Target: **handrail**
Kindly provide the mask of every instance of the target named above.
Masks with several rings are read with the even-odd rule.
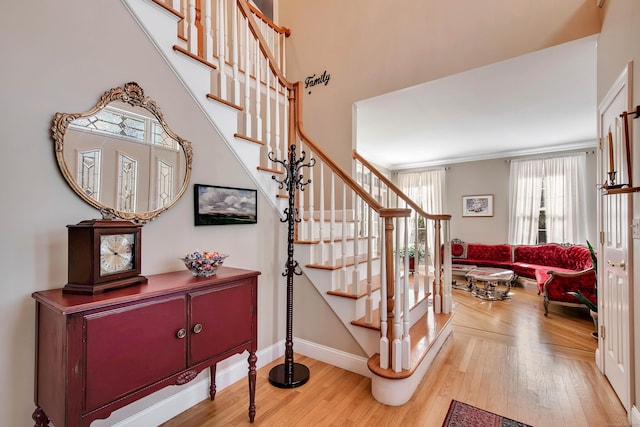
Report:
[[[319,158],[325,163],[360,197],[375,211],[379,213],[385,208],[367,192],[348,174],[338,165],[319,147],[307,136],[304,130],[303,123],[301,116],[302,104],[302,100],[299,98],[295,104],[296,110],[296,122],[298,134],[305,144],[310,147]],[[299,93],[301,82],[297,81],[294,85],[296,94]]]
[[[275,31],[288,37],[291,35],[291,30],[288,28],[279,26],[263,14],[258,8],[253,5],[249,3],[248,5],[251,11],[256,15],[264,22]]]
[[[257,23],[256,23],[250,8],[246,0],[237,0],[237,4],[240,8],[243,15],[246,18],[253,36],[257,39],[260,50],[268,59],[267,63],[269,67],[276,76],[281,84],[291,90],[292,90],[293,86],[285,77],[283,73],[277,65],[277,62],[270,50],[267,42],[258,27]]]
[[[354,149],[353,152],[353,158],[361,162],[365,166],[390,189],[395,193],[410,206],[421,216],[433,220],[451,220],[451,214],[431,214],[427,213],[386,177],[378,171],[379,170],[364,158]]]
[[[257,28],[257,24],[252,16],[249,15],[250,8],[246,0],[236,0],[243,14],[248,21],[252,34],[258,39],[261,52],[268,58],[268,65],[283,86],[287,87],[293,94],[291,99],[297,101],[292,104],[295,106],[295,121],[297,134],[307,146],[313,150],[314,154],[326,164],[360,197],[378,213],[386,209],[369,194],[347,173],[338,165],[319,147],[307,136],[304,130],[302,116],[302,99],[297,96],[301,92],[300,87],[301,83],[300,81],[293,83],[289,82],[278,67],[276,62],[272,55],[264,38],[261,33]]]

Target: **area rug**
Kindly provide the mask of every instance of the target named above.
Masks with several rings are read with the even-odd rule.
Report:
[[[442,427],[532,427],[532,426],[501,416],[455,400],[452,400],[446,417],[443,423]]]

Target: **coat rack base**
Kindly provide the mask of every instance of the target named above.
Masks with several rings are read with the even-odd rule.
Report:
[[[291,367],[291,371],[288,370],[285,364],[278,365],[272,368],[269,373],[269,381],[273,386],[281,388],[295,388],[304,385],[308,380],[310,376],[310,371],[305,365],[298,363],[293,363]],[[290,372],[290,376],[286,374]]]

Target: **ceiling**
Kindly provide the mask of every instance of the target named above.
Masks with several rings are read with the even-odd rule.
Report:
[[[561,151],[595,146],[597,137],[596,54],[597,34],[550,48],[365,100],[356,103],[357,151],[372,163],[393,170],[424,167],[468,161]]]

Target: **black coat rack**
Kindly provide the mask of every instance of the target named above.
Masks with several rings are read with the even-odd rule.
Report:
[[[285,218],[281,218],[281,222],[288,222],[288,256],[282,276],[287,277],[287,293],[286,304],[287,308],[286,321],[286,334],[284,363],[273,367],[269,373],[269,382],[273,385],[280,388],[294,388],[304,385],[310,377],[310,371],[304,364],[294,363],[292,329],[293,331],[293,275],[302,275],[298,262],[294,260],[294,226],[296,222],[300,222],[299,213],[295,205],[296,190],[304,191],[305,186],[311,183],[311,179],[305,179],[300,172],[303,167],[314,167],[315,159],[311,159],[308,163],[304,163],[306,155],[302,150],[300,154],[300,158],[296,159],[296,145],[291,145],[289,149],[289,160],[280,160],[275,158],[274,153],[270,152],[268,157],[272,161],[283,165],[286,174],[283,179],[278,179],[274,174],[272,178],[279,183],[279,189],[288,188],[288,208],[284,209]]]

